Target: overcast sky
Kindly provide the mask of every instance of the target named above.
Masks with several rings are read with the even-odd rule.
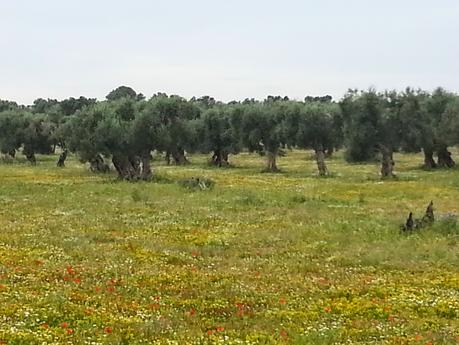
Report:
[[[305,95],[331,94],[339,99],[348,88],[402,89],[407,85],[431,90],[438,85],[459,92],[459,0],[386,0],[382,1],[360,0],[259,0],[123,0],[0,0],[0,98],[28,104],[38,97],[61,99],[81,95],[103,99],[108,92],[119,85],[128,85],[148,96],[160,91],[186,97],[208,95],[226,101],[251,97],[262,99],[268,94],[287,95],[292,98],[303,99]]]

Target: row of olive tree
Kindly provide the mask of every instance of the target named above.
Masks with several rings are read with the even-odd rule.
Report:
[[[340,103],[343,115],[345,145],[347,149],[346,158],[350,161],[365,161],[372,160],[379,153],[382,161],[381,173],[383,177],[393,176],[393,155],[394,151],[415,152],[424,151],[424,166],[430,169],[438,167],[452,168],[455,164],[447,147],[459,144],[459,97],[440,88],[430,94],[421,90],[407,89],[401,93],[393,92],[378,93],[374,89],[362,92],[352,90],[347,93]],[[434,158],[435,153],[437,157],[437,162]]]
[[[66,138],[65,145],[72,151],[77,153],[82,160],[90,162],[96,171],[105,166],[104,159],[110,158],[121,179],[131,180],[151,178],[151,151],[166,152],[166,156],[177,164],[187,164],[186,152],[212,153],[210,162],[219,167],[229,165],[229,155],[239,153],[244,147],[251,152],[257,152],[266,157],[266,171],[278,172],[277,159],[282,150],[287,147],[313,148],[317,153],[318,162],[321,174],[327,174],[324,157],[326,149],[330,151],[340,146],[342,141],[340,109],[338,105],[330,102],[295,102],[286,100],[258,102],[254,101],[226,104],[209,102],[209,98],[188,101],[180,97],[158,94],[147,100],[130,97],[123,97],[98,103],[85,108],[71,117],[62,127],[61,136]]]
[[[286,97],[270,96],[263,102],[247,99],[242,102],[221,103],[208,96],[186,100],[180,97],[158,93],[148,100],[130,88],[123,86],[112,91],[103,102],[81,97],[77,99],[71,98],[63,101],[38,99],[29,107],[19,106],[12,102],[0,101],[0,151],[11,156],[20,148],[29,160],[34,163],[36,153],[51,153],[58,144],[66,153],[58,160],[62,166],[68,149],[76,153],[82,161],[89,162],[93,171],[108,171],[107,158],[111,160],[120,178],[131,180],[152,178],[151,151],[165,152],[169,163],[188,164],[185,152],[212,153],[210,161],[217,166],[229,165],[229,155],[238,153],[244,149],[266,156],[266,171],[278,171],[277,160],[286,148],[296,147],[314,150],[320,175],[328,174],[324,158],[345,143],[348,161],[368,161],[380,156],[382,177],[393,176],[393,152],[400,150],[411,152],[424,151],[426,168],[454,166],[448,146],[459,143],[459,98],[439,88],[432,93],[408,89],[404,92],[349,91],[338,104],[329,97],[306,97],[304,102],[292,101]],[[434,154],[439,158],[435,163]]]

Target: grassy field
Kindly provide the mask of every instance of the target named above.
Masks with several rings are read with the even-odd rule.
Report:
[[[0,344],[384,344],[459,344],[459,226],[451,221],[438,222],[433,227],[409,235],[401,234],[399,228],[411,210],[420,218],[430,200],[434,200],[436,215],[459,212],[459,169],[432,171],[421,170],[422,155],[395,155],[398,180],[379,181],[377,164],[352,165],[344,163],[340,152],[328,163],[333,175],[327,178],[317,178],[311,152],[294,151],[279,160],[281,174],[262,174],[263,159],[256,155],[242,154],[231,158],[235,168],[221,170],[206,166],[206,156],[190,156],[193,164],[185,167],[166,166],[160,161],[154,161],[158,181],[149,183],[117,182],[115,175],[94,175],[72,156],[63,170],[55,167],[56,157],[40,157],[36,168],[24,163],[0,164]],[[183,177],[209,177],[216,183],[212,190],[188,190],[178,183]]]

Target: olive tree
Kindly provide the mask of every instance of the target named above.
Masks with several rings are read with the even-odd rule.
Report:
[[[210,163],[219,167],[230,165],[228,159],[229,154],[237,154],[241,149],[240,142],[234,127],[231,124],[232,115],[236,110],[234,106],[219,106],[208,110],[203,114],[201,118],[197,119],[195,123],[196,129],[196,135],[198,143],[198,149],[204,153],[213,152]]]
[[[325,161],[325,149],[339,146],[340,134],[336,132],[335,119],[340,116],[341,110],[337,104],[320,102],[307,102],[302,108],[298,120],[298,131],[296,135],[296,142],[299,148],[314,149],[319,175],[324,176],[328,174],[328,170]]]
[[[245,107],[242,113],[239,112],[233,115],[233,126],[240,137],[244,146],[251,152],[256,152],[267,157],[265,172],[275,172],[279,171],[277,164],[277,159],[279,155],[282,143],[286,141],[284,135],[282,124],[282,114],[276,112],[275,107],[271,104],[248,103]]]
[[[393,152],[399,148],[400,144],[400,124],[398,118],[397,104],[395,99],[389,94],[381,94],[371,89],[363,92],[350,91],[341,102],[341,106],[343,113],[345,138],[347,149],[346,156],[349,161],[366,161],[374,159],[378,152],[381,156],[381,174],[383,178],[394,176],[393,169],[395,164],[393,158]]]

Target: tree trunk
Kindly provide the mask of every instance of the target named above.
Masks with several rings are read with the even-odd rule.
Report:
[[[140,177],[141,173],[141,168],[142,170],[141,163],[141,158],[137,156],[129,156],[128,159],[133,169],[136,176],[139,177]]]
[[[34,152],[28,152],[24,155],[26,155],[26,159],[33,165],[36,165],[36,158]]]
[[[103,157],[99,154],[100,155],[96,155],[93,159],[89,160],[90,165],[90,169],[92,172],[101,173],[105,173],[109,172],[110,168],[109,167],[104,161]]]
[[[320,176],[324,176],[328,175],[328,170],[325,161],[325,155],[322,147],[318,148],[315,151],[316,160],[319,173]]]
[[[170,165],[171,163],[171,155],[170,151],[166,151],[165,160],[167,165]]]
[[[118,173],[119,178],[124,180],[131,181],[136,180],[140,178],[140,173],[135,165],[137,163],[133,157],[129,157],[125,155],[120,154],[116,154],[112,156],[112,161]],[[134,161],[134,166],[133,164]]]
[[[381,146],[382,161],[381,162],[381,172],[382,178],[391,177],[395,177],[394,173],[393,172],[394,163],[393,158],[393,151],[385,146]]]
[[[68,150],[66,149],[64,149],[62,153],[60,155],[57,163],[57,167],[65,167],[65,161],[67,157],[68,153]]]
[[[228,158],[228,153],[225,152],[225,151],[218,149],[216,149],[211,159],[211,164],[220,167],[229,165]]]
[[[446,145],[442,145],[438,150],[437,152],[438,162],[438,167],[445,168],[451,168],[455,166],[455,163],[451,156],[451,152],[448,151]]]
[[[17,150],[13,149],[11,150],[7,153],[10,157],[14,159],[16,154],[16,151]]]
[[[330,148],[327,148],[325,155],[327,158],[331,158],[334,152],[334,148],[332,147],[328,147]]]
[[[434,153],[432,149],[427,149],[425,148],[423,149],[424,153],[424,168],[429,169],[433,169],[437,167],[437,164],[434,159],[433,156]]]
[[[176,165],[185,165],[190,163],[187,159],[185,155],[185,151],[181,148],[176,148],[172,153],[173,158]]]
[[[150,152],[146,152],[141,156],[142,170],[140,177],[142,180],[146,181],[151,180],[153,173],[152,175],[151,164],[151,157],[152,159]]]
[[[267,160],[267,165],[265,171],[268,172],[278,172],[279,170],[277,166],[277,161],[276,163],[277,158],[277,154],[274,152],[266,152]]]

